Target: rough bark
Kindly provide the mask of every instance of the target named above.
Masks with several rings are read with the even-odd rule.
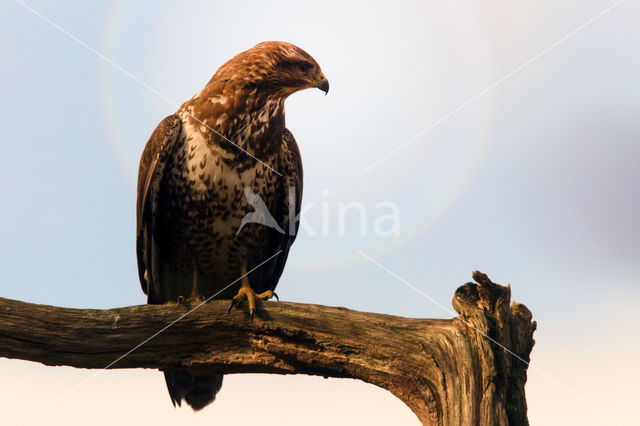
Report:
[[[226,314],[228,301],[214,301],[201,306],[173,324],[192,307],[182,305],[140,306],[103,310],[73,309],[32,304],[0,298],[0,356],[40,362],[47,365],[65,365],[83,368],[191,368],[204,372],[301,374],[360,379],[389,390],[412,409],[424,425],[527,425],[524,387],[535,326],[530,311],[523,305],[510,302],[510,288],[494,284],[483,273],[473,272],[475,283],[463,284],[455,293],[452,304],[460,316],[452,319],[414,319],[353,311],[343,308],[280,302],[265,302],[252,323],[245,311]]]

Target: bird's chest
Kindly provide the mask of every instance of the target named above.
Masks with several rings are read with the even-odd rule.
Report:
[[[229,166],[229,152],[211,145],[204,135],[198,131],[183,134],[184,143],[179,146],[171,159],[167,181],[166,205],[170,222],[179,224],[182,232],[193,234],[215,235],[219,237],[235,236],[242,222],[243,217],[254,210],[252,197],[258,196],[268,209],[273,209],[277,203],[276,197],[277,175],[270,170],[268,165],[249,157],[250,162],[240,161],[241,167]],[[248,156],[245,152],[233,153]]]

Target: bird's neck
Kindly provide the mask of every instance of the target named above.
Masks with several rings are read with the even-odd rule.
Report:
[[[264,92],[254,88],[244,88],[234,87],[230,84],[210,84],[180,108],[188,117],[189,122],[204,135],[209,142],[224,149],[230,153],[238,154],[239,148],[261,159],[271,156],[279,151],[281,143],[281,136],[285,129],[284,101],[286,97],[276,93]]]

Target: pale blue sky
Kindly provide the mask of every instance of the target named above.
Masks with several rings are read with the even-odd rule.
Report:
[[[527,389],[532,424],[606,424],[608,416],[628,425],[635,420],[629,395],[640,375],[635,361],[640,355],[636,310],[640,299],[640,203],[639,137],[640,81],[638,2],[626,0],[478,98],[478,94],[615,3],[605,0],[521,2],[428,1],[380,2],[178,2],[30,1],[30,6],[177,104],[197,92],[226,59],[262,40],[285,40],[300,45],[317,59],[331,83],[331,92],[305,91],[287,101],[287,123],[299,142],[305,167],[305,203],[309,204],[308,223],[320,230],[323,205],[329,212],[329,236],[300,235],[277,291],[282,299],[415,317],[450,317],[448,313],[356,253],[360,249],[449,309],[454,290],[478,268],[500,283],[512,283],[513,298],[529,306],[539,324]],[[135,179],[139,154],[154,126],[177,108],[14,1],[0,3],[1,105],[0,220],[1,296],[51,305],[103,308],[145,303],[137,280],[134,245]],[[233,408],[247,397],[239,395],[242,385],[274,390],[264,400],[276,399],[287,411],[286,419],[264,413],[263,424],[309,424],[308,408],[296,398],[315,400],[314,424],[388,424],[389,418],[418,421],[390,395],[366,385],[300,378],[230,377],[215,407],[196,415],[171,408],[160,374],[152,371],[105,372],[30,424],[69,424],[71,409],[76,423],[84,425],[107,395],[121,399],[113,413],[99,417],[109,423],[135,417],[161,424],[182,421],[234,425],[255,424],[258,414],[234,415]],[[26,362],[0,360],[0,375],[8,374],[30,393],[30,379],[39,380],[41,392],[23,407],[20,392],[0,391],[4,415],[17,423],[93,373],[71,369],[39,367]],[[378,202],[394,202],[401,212],[399,237],[360,236],[356,215],[348,216],[346,236],[337,235],[336,204],[357,201],[367,208],[368,230],[379,213]],[[360,172],[471,99],[476,99],[367,172]],[[143,391],[145,403],[133,404]]]

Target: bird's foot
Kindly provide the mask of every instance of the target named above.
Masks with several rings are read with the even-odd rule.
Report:
[[[187,308],[191,308],[193,302],[194,303],[201,304],[207,302],[207,298],[203,295],[199,295],[195,296],[192,296],[188,298],[187,298],[183,296],[178,296],[176,302],[177,306],[179,307],[184,306]]]
[[[256,306],[256,300],[268,300],[274,296],[279,301],[277,294],[271,290],[256,294],[250,286],[242,285],[237,294],[233,298],[228,309],[229,314],[234,307],[238,307],[240,303],[246,300],[249,306],[250,319],[252,322],[255,314]]]

